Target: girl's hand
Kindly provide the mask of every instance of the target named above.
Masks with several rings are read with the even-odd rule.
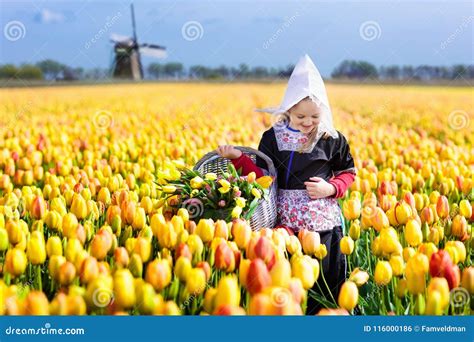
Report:
[[[216,151],[221,157],[230,159],[234,159],[239,158],[242,154],[242,152],[231,145],[221,145],[223,146],[219,146]]]
[[[305,182],[306,188],[311,199],[316,199],[328,197],[333,196],[336,192],[336,188],[331,184],[327,182],[322,178],[318,177],[311,177],[309,181]]]

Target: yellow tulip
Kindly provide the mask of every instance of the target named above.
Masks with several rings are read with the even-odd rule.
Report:
[[[373,226],[376,230],[380,232],[383,228],[388,228],[389,226],[389,220],[384,211],[380,207],[376,207],[371,221]]]
[[[211,219],[200,219],[195,231],[196,233],[201,239],[204,243],[210,242],[214,237],[214,233],[215,229],[214,224]]]
[[[381,230],[379,237],[380,237],[379,244],[381,251],[386,254],[390,254],[395,253],[398,251],[399,247],[398,235],[395,229],[391,227],[389,227]]]
[[[226,276],[220,279],[217,287],[217,291],[215,295],[214,305],[217,310],[221,305],[231,305],[240,306],[240,289],[238,285],[237,279],[233,276]]]
[[[423,240],[423,237],[420,225],[416,220],[410,219],[406,224],[404,232],[406,240],[410,246],[416,247],[417,246],[421,244]]]
[[[46,250],[44,238],[43,233],[36,231],[32,231],[30,239],[28,242],[27,248],[27,252],[28,260],[34,265],[39,265],[44,263],[46,259]]]
[[[343,202],[343,211],[344,217],[348,220],[353,220],[359,218],[361,213],[361,205],[360,201],[352,199],[350,199]]]
[[[355,241],[359,239],[360,235],[360,224],[359,220],[355,220],[351,222],[349,230],[349,236]]]
[[[144,228],[146,224],[146,214],[144,208],[137,208],[132,223],[132,227],[136,230],[140,230]]]
[[[242,213],[242,207],[238,206],[236,206],[236,208],[235,206],[231,212],[231,216],[233,219],[240,218],[240,217]]]
[[[394,277],[395,276],[400,276],[403,274],[405,266],[405,264],[402,256],[398,255],[392,255],[390,258],[389,262],[393,272]]]
[[[354,242],[350,236],[345,236],[341,239],[340,244],[340,248],[342,253],[346,255],[351,255],[354,250]]]
[[[192,235],[189,235],[187,243],[191,252],[193,256],[196,255],[200,256],[202,253],[204,248],[203,243],[201,239],[198,235],[194,234],[190,234]]]
[[[217,289],[213,288],[209,288],[206,292],[204,298],[203,307],[206,312],[210,314],[211,314],[214,312],[215,308],[215,302],[214,300],[217,293]]]
[[[269,188],[273,182],[273,178],[270,176],[263,176],[256,179],[256,182],[265,189]]]
[[[175,268],[174,266],[174,271],[177,277],[183,282],[185,282],[189,273],[189,272],[192,268],[191,260],[184,256],[180,256],[176,261]]]
[[[291,237],[290,235],[286,242],[286,247],[289,253],[293,255],[296,254],[303,252],[302,251],[302,247],[298,238],[297,237],[297,236],[292,235]]]
[[[270,272],[270,275],[272,279],[272,285],[275,286],[283,287],[287,288],[288,287],[290,283],[291,273],[291,266],[288,260],[284,259],[281,259],[276,262],[273,266]]]
[[[252,188],[251,193],[255,198],[260,199],[262,196],[262,194],[260,190],[256,188]]]
[[[392,269],[389,262],[385,261],[378,261],[376,265],[374,276],[374,279],[377,285],[381,285],[383,286],[388,284],[392,278]]]
[[[237,219],[232,222],[231,233],[235,242],[240,249],[245,249],[250,241],[251,233],[252,232],[250,227],[246,221],[242,219]]]
[[[443,310],[442,303],[443,302],[442,295],[439,291],[431,291],[428,293],[427,300],[425,314],[430,315],[441,315],[443,314]]]
[[[438,249],[432,242],[427,242],[429,243],[422,243],[418,248],[418,252],[419,252],[426,255],[429,258],[431,258],[431,255],[439,250]]]
[[[327,248],[325,244],[320,244],[318,249],[314,255],[320,260],[324,259],[327,255]]]
[[[302,257],[297,257],[292,264],[292,276],[300,279],[303,285],[306,290],[311,289],[314,284],[316,280],[313,265],[306,259]]]
[[[359,287],[365,284],[369,279],[369,275],[367,272],[360,270],[357,266],[351,273],[349,277],[349,280],[355,283]]]
[[[54,255],[62,255],[63,253],[62,244],[61,239],[57,236],[51,236],[48,240],[46,246],[47,253],[48,257],[50,257]]]
[[[78,224],[79,224],[76,216],[72,213],[67,213],[62,219],[62,230],[65,237],[69,238],[73,238],[77,228]]]
[[[86,218],[86,217],[88,213],[87,205],[85,200],[82,196],[78,194],[74,194],[71,206],[71,211],[76,217],[76,218],[80,220]]]
[[[190,186],[194,189],[201,189],[203,185],[204,181],[201,177],[197,176],[196,176],[190,180]]]
[[[188,273],[186,281],[186,290],[188,294],[193,295],[195,296],[200,294],[203,293],[206,288],[206,276],[203,269],[199,268],[192,268]]]
[[[128,269],[120,269],[115,272],[113,285],[114,287],[114,302],[121,308],[129,308],[135,305],[136,299],[135,286],[134,279],[131,273]]]
[[[450,292],[447,280],[445,278],[437,277],[432,277],[427,288],[428,302],[429,304],[430,296],[431,296],[433,292],[438,292],[441,296],[440,295],[441,303],[441,310],[444,311],[449,305],[450,296]],[[434,313],[432,314],[436,314],[438,313]]]
[[[407,280],[405,279],[400,279],[396,287],[395,292],[397,296],[397,297],[402,298],[406,295],[407,289]]]
[[[338,304],[340,307],[350,311],[354,309],[358,302],[358,294],[359,296],[357,285],[353,282],[349,280],[349,281],[344,282],[340,290],[338,300]]]
[[[8,233],[5,228],[0,228],[0,251],[5,251],[8,249],[9,241],[8,237]]]
[[[472,215],[472,207],[469,201],[465,199],[459,203],[459,207],[461,215],[465,217],[466,219],[470,219]]]
[[[411,206],[407,203],[403,201],[398,203],[397,203],[394,209],[394,211],[395,219],[398,225],[402,225],[407,223],[407,221],[411,218],[413,214]]]

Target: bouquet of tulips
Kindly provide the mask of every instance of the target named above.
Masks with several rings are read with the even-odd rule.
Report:
[[[238,218],[250,219],[261,200],[268,198],[269,188],[273,181],[272,176],[264,176],[257,179],[253,171],[247,176],[241,176],[231,163],[227,172],[221,169],[218,173],[207,173],[203,175],[197,171],[186,168],[180,168],[172,172],[173,176],[159,178],[157,182],[161,191],[161,197],[166,208],[171,215],[176,213],[179,208],[186,208],[193,220],[198,221],[202,218],[222,219],[228,221]]]

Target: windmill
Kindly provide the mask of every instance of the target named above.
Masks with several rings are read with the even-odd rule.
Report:
[[[143,70],[141,62],[141,55],[157,58],[166,58],[166,48],[158,45],[142,43],[144,44],[139,44],[137,39],[134,9],[133,4],[131,4],[131,13],[132,21],[133,37],[130,37],[116,34],[112,34],[110,38],[114,45],[113,51],[114,53],[114,59],[111,69],[113,78],[124,78],[136,80],[140,80],[143,79]]]

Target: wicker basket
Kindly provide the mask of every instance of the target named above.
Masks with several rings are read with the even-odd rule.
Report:
[[[258,230],[263,227],[272,228],[275,226],[277,215],[276,203],[277,195],[276,170],[272,161],[269,157],[260,151],[246,147],[236,146],[236,148],[251,158],[254,163],[256,162],[256,158],[257,156],[266,162],[267,165],[268,175],[275,177],[275,180],[272,184],[269,190],[269,195],[267,200],[262,200],[257,207],[250,220],[250,225],[253,230]],[[201,172],[203,174],[210,172],[217,173],[220,169],[227,171],[227,166],[230,161],[229,159],[220,157],[215,151],[206,154],[198,161],[194,168],[194,170]]]

